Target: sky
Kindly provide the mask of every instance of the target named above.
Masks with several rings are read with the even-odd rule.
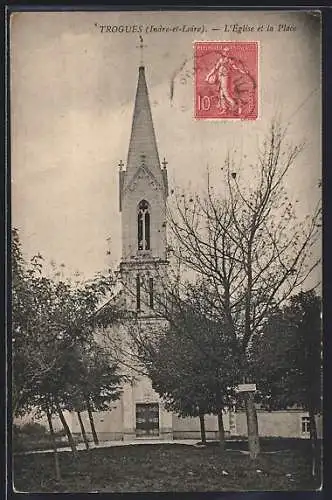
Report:
[[[321,49],[319,17],[312,13],[280,12],[68,12],[26,13],[22,12],[11,17],[11,148],[12,224],[19,229],[24,252],[28,257],[40,252],[46,260],[65,264],[67,273],[81,272],[86,278],[110,266],[117,265],[121,257],[121,216],[118,203],[118,164],[120,160],[126,162],[140,58],[138,33],[118,32],[121,25],[132,31],[134,26],[142,26],[144,41],[144,64],[160,158],[166,157],[170,188],[177,187],[198,192],[204,188],[206,167],[215,173],[215,183],[221,183],[217,174],[229,149],[235,148],[239,157],[253,158],[273,116],[280,112],[284,123],[288,123],[288,139],[294,143],[305,141],[306,147],[286,180],[290,197],[299,200],[298,213],[300,218],[310,213],[321,195],[317,185],[321,175]],[[222,120],[195,120],[194,115],[193,41],[259,41],[259,117],[256,121]],[[183,26],[200,28],[203,32],[189,32],[163,33],[149,28]],[[243,27],[244,32],[225,32],[225,24]],[[171,81],[174,85],[174,95],[170,98]],[[110,31],[102,30],[101,25],[111,26]],[[263,32],[256,32],[260,24],[264,25]],[[273,31],[265,31],[268,24],[274,27]],[[279,24],[289,28],[278,30]]]

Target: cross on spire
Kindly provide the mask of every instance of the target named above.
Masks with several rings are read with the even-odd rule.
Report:
[[[120,170],[122,170],[124,166],[124,164],[122,160],[123,159],[121,159],[118,165]]]
[[[144,59],[143,54],[144,56],[144,51],[143,49],[147,47],[147,46],[143,44],[143,37],[140,35],[139,34],[140,44],[135,47],[140,49],[140,65],[141,67],[144,66]]]
[[[162,164],[164,168],[165,170],[168,163],[164,157]]]

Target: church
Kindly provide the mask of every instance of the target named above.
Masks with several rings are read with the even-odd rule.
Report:
[[[122,254],[119,271],[122,286],[118,298],[118,304],[128,312],[134,312],[142,328],[152,333],[165,326],[165,321],[158,316],[155,297],[162,287],[162,282],[167,276],[166,205],[168,194],[167,161],[160,162],[156,136],[154,128],[145,71],[145,67],[141,64],[138,71],[138,79],[126,165],[121,161],[119,165],[119,210],[121,214],[122,232]],[[132,361],[127,364],[127,374],[132,375],[132,382],[123,384],[121,398],[114,403],[111,411],[94,413],[94,419],[97,432],[101,440],[132,440],[144,438],[172,439],[189,437],[200,438],[199,419],[180,418],[165,409],[162,401],[152,387],[151,382],[147,377],[139,375],[131,365]],[[207,437],[217,437],[217,417],[207,415],[206,422]],[[113,327],[110,335],[118,338],[120,343],[126,342],[126,325],[117,329]],[[71,425],[73,433],[79,432],[79,423],[74,415],[70,415]],[[225,416],[225,431],[229,430],[229,418]],[[89,429],[88,420],[86,428]]]
[[[145,67],[141,64],[138,71],[138,79],[126,165],[121,161],[119,165],[119,209],[122,225],[122,254],[119,270],[121,289],[116,297],[117,305],[129,315],[133,312],[143,330],[156,335],[167,323],[158,315],[156,298],[167,276],[166,207],[168,193],[167,160],[160,161],[147,87]],[[130,350],[127,331],[128,326],[124,320],[123,324],[110,326],[109,336],[118,343],[122,364],[128,377],[123,385],[120,398],[112,404],[108,411],[99,411],[94,413],[94,421],[99,441],[127,441],[152,440],[201,439],[199,418],[182,418],[175,414],[166,410],[162,400],[152,387],[151,381],[135,367],[135,361],[125,357]],[[300,409],[267,412],[257,408],[259,432],[261,436],[273,436],[309,438],[308,414]],[[242,411],[228,411],[223,414],[225,436],[247,436],[246,414]],[[206,439],[218,439],[218,425],[217,416],[206,414],[205,419]],[[66,412],[66,419],[73,434],[79,437],[81,432],[77,414]],[[88,436],[93,440],[87,412],[82,412],[81,416]],[[16,421],[20,426],[34,419],[33,415]],[[59,419],[54,417],[54,428],[59,431],[62,427]],[[101,331],[101,336],[105,336],[105,331]],[[46,419],[42,424],[47,427]]]
[[[120,264],[120,273],[122,289],[118,297],[119,303],[125,311],[134,312],[143,330],[155,334],[165,326],[165,321],[158,316],[155,297],[162,287],[162,281],[167,278],[166,208],[168,193],[167,160],[160,161],[147,87],[145,67],[141,64],[138,71],[138,79],[126,166],[121,160],[119,167],[119,207],[122,223],[122,256]],[[132,381],[124,384],[120,399],[114,402],[110,411],[94,413],[95,425],[100,441],[118,440],[131,441],[146,439],[170,440],[177,439],[201,439],[199,418],[182,418],[166,410],[162,400],[152,387],[151,381],[135,369],[133,360],[127,361],[127,374],[132,375]],[[307,414],[300,410],[289,410],[272,412],[258,411],[259,435],[309,438]],[[226,411],[223,416],[225,432],[226,436],[245,436],[247,432],[246,417],[245,412]],[[213,415],[205,415],[206,439],[218,439],[218,424],[217,417]],[[126,343],[126,324],[114,331],[114,327],[111,335],[118,338],[120,343]],[[81,434],[76,414],[72,414],[68,419],[73,433]],[[90,428],[87,414],[85,416],[86,430]],[[126,346],[122,351],[127,353],[131,347]]]

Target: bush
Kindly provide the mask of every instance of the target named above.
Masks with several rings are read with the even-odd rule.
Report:
[[[19,425],[15,424],[14,423],[12,427],[13,433],[13,437],[19,436],[21,433],[21,427]]]
[[[29,422],[20,427],[20,434],[24,434],[30,436],[37,436],[35,437],[43,436],[47,433],[47,429],[42,425],[36,422]]]
[[[61,429],[57,431],[55,431],[55,436],[58,437],[66,437],[67,434],[66,433],[65,429]]]

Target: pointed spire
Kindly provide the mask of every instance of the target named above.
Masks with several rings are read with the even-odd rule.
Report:
[[[144,48],[148,47],[145,44],[144,46],[143,38],[140,34],[139,36],[140,41],[140,45],[135,48],[140,48],[140,67],[144,67]]]
[[[133,115],[131,135],[130,140],[128,154],[126,172],[127,182],[128,184],[138,168],[142,165],[142,158],[144,158],[144,164],[157,179],[162,182],[162,175],[155,134],[145,75],[145,70],[144,66],[139,66],[139,72],[138,81]]]

